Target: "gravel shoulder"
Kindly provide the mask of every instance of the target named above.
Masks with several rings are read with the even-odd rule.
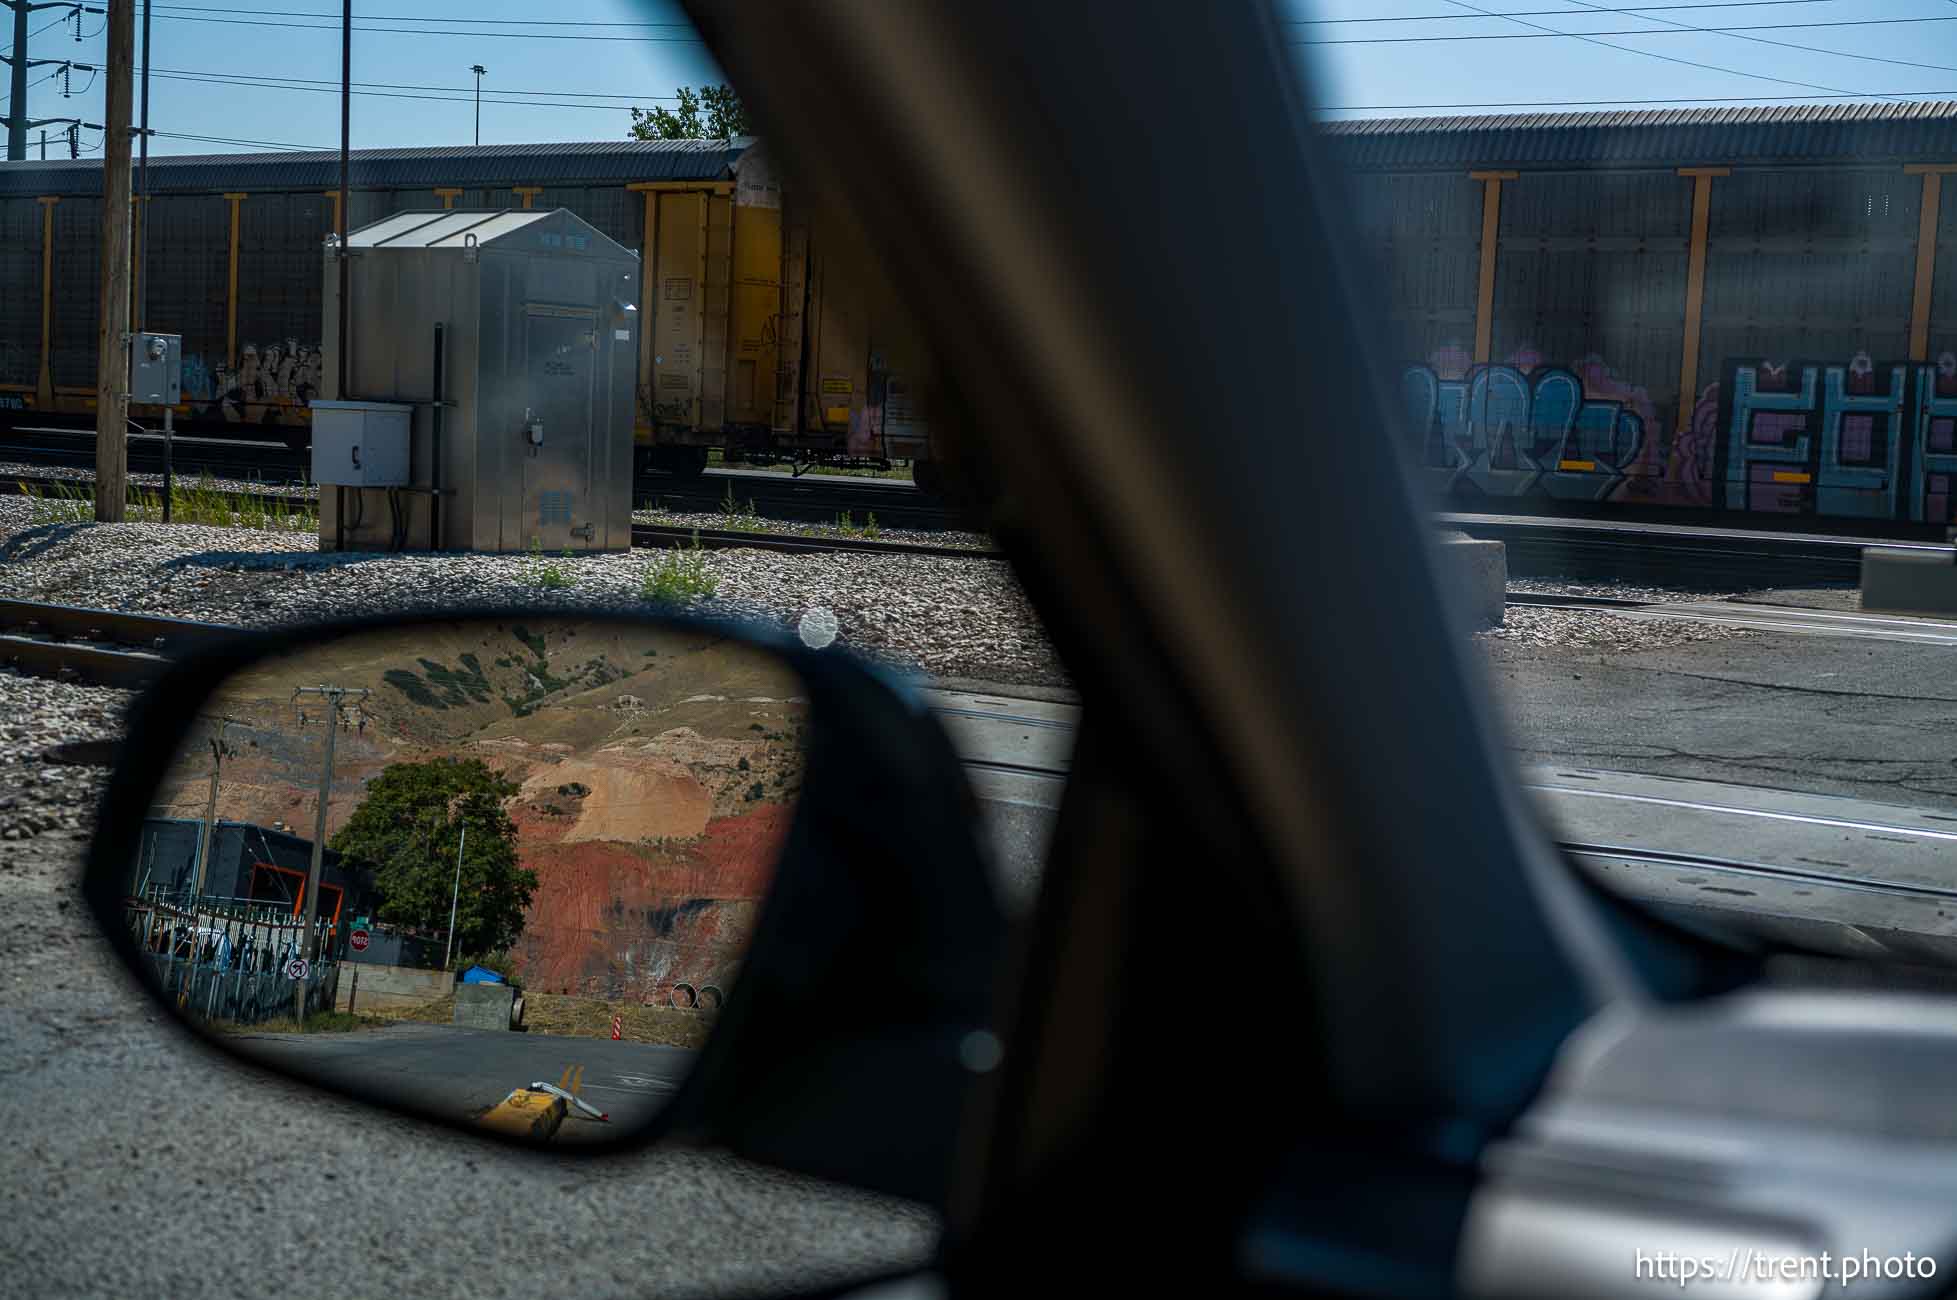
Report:
[[[30,502],[0,497],[0,595],[249,626],[268,626],[362,612],[488,602],[519,602],[555,609],[648,607],[641,590],[647,572],[663,556],[651,550],[541,560],[516,555],[320,553],[312,535],[181,525],[30,524]],[[1065,688],[1070,683],[1019,585],[1004,562],[909,555],[786,555],[758,549],[701,551],[701,561],[717,590],[695,607],[720,616],[792,628],[811,607],[827,608],[837,618],[839,645],[898,667],[936,675]]]

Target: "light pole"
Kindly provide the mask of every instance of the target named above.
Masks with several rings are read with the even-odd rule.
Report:
[[[463,858],[463,848],[466,843],[466,822],[463,823],[458,844],[457,864],[452,892],[451,915],[448,930],[448,940],[445,950],[444,970],[449,969],[454,950],[453,942],[457,908],[459,897],[459,879]]]
[[[480,103],[481,79],[487,72],[483,65],[472,65],[472,71],[476,77],[475,90],[475,145],[480,146]]]

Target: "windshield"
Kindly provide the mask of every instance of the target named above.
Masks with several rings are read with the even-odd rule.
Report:
[[[1331,2],[1286,24],[1322,103],[1320,130],[1341,171],[1390,338],[1387,366],[1406,458],[1432,508],[1450,583],[1469,595],[1472,638],[1530,791],[1582,870],[1661,911],[1846,955],[1913,961],[1948,959],[1957,905],[1957,764],[1948,658],[1957,641],[1957,575],[1946,532],[1957,515],[1957,208],[1943,194],[1957,105],[1937,101],[1922,70],[1957,63],[1957,23],[1909,4],[1837,5],[1482,6],[1451,2],[1395,8]]]

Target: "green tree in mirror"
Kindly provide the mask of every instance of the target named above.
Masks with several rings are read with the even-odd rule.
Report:
[[[677,89],[678,110],[657,106],[648,111],[632,109],[633,122],[629,130],[631,138],[642,140],[677,139],[714,139],[725,140],[750,133],[746,111],[732,86],[722,85],[694,88],[682,87]]]
[[[327,845],[350,864],[372,870],[380,899],[376,914],[391,923],[440,932],[447,929],[454,899],[456,954],[484,954],[504,949],[519,936],[539,881],[536,872],[519,866],[516,827],[504,811],[504,802],[520,790],[476,759],[440,758],[390,764],[368,783],[361,803]]]

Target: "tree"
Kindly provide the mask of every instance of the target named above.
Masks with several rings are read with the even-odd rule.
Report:
[[[733,88],[723,84],[695,89],[680,87],[677,91],[678,111],[657,106],[648,111],[632,108],[631,137],[640,140],[678,139],[710,139],[729,140],[735,136],[750,134],[745,108]]]
[[[380,897],[376,917],[403,926],[438,930],[447,927],[456,879],[458,842],[463,846],[455,919],[457,953],[479,953],[507,947],[520,933],[538,882],[536,873],[518,865],[515,828],[502,804],[520,788],[492,771],[481,760],[440,758],[424,762],[391,764],[369,783],[359,807],[328,843],[348,866],[372,871]]]

